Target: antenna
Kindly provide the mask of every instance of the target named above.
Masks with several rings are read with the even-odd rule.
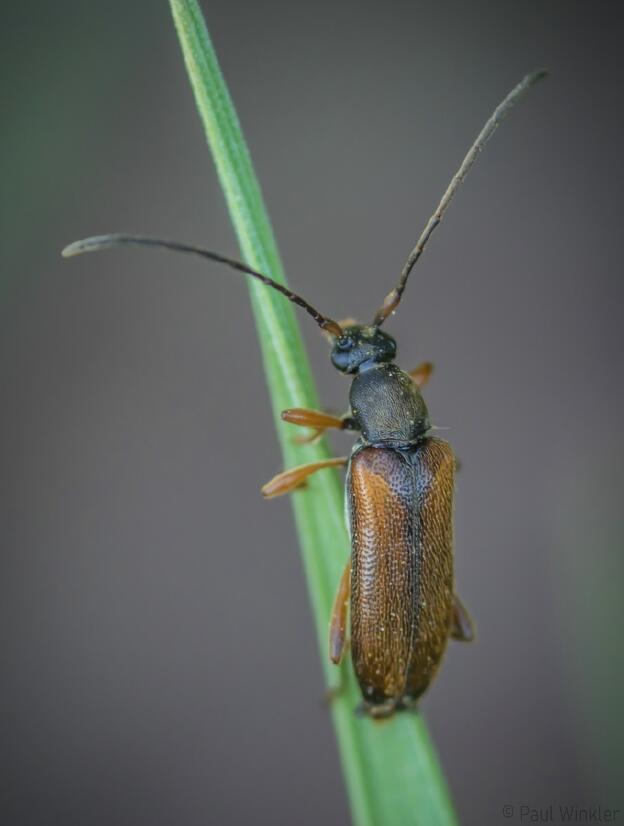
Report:
[[[450,203],[482,150],[504,118],[529,89],[549,73],[545,70],[539,70],[525,76],[509,93],[498,106],[485,124],[450,183],[434,213],[429,220],[416,244],[403,267],[398,284],[385,298],[373,321],[374,326],[380,327],[389,315],[394,312],[400,303],[411,271],[421,255],[430,237],[442,219]]]
[[[94,236],[75,242],[62,249],[62,256],[66,258],[88,252],[94,252],[116,246],[131,245],[165,248],[177,252],[193,254],[221,263],[253,277],[282,294],[289,300],[305,310],[314,320],[320,328],[337,337],[341,335],[343,331],[339,324],[328,317],[324,316],[303,298],[267,276],[249,267],[243,263],[220,254],[201,248],[177,242],[135,235],[121,234],[107,234],[109,235]]]

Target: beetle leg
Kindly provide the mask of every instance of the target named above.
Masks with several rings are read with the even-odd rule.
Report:
[[[325,433],[326,427],[313,427],[311,435],[293,437],[293,442],[300,444],[313,444],[320,440]],[[328,416],[333,419],[341,423],[335,426],[343,430],[357,430],[357,426],[353,417],[348,414],[346,414],[341,417]],[[284,417],[285,421],[290,421],[288,417]],[[284,411],[284,413],[291,413],[291,411]],[[327,414],[321,414],[324,416]]]
[[[355,714],[360,717],[369,717],[375,720],[384,720],[390,718],[398,711],[404,708],[402,701],[390,698],[379,704],[375,704],[362,700],[355,709]]]
[[[457,595],[455,595],[451,623],[451,637],[456,640],[466,642],[474,641],[475,636],[475,625],[467,610]]]
[[[433,364],[430,362],[423,362],[408,373],[418,387],[421,387],[425,385],[429,379],[433,370]]]
[[[313,428],[311,433],[309,435],[293,437],[292,441],[297,444],[315,444],[321,439],[325,432],[324,428]]]
[[[295,408],[282,411],[281,417],[283,420],[298,426],[312,428],[313,432],[310,436],[298,437],[294,440],[299,443],[309,443],[313,442],[321,436],[326,429],[333,428],[343,430],[351,430],[356,429],[355,421],[351,416],[347,414],[341,417],[314,410],[303,408]]]
[[[337,666],[340,662],[343,654],[345,643],[348,605],[350,598],[351,574],[351,560],[349,559],[342,574],[338,587],[334,601],[330,623],[329,640],[330,659]]]
[[[348,457],[337,457],[302,465],[286,470],[274,477],[262,487],[262,493],[265,498],[270,498],[287,493],[302,485],[307,477],[319,470],[325,468],[345,465],[348,461]]]

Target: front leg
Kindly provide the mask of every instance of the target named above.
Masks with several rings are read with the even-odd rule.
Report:
[[[283,420],[298,426],[312,428],[313,432],[310,436],[296,438],[297,443],[308,443],[313,441],[323,434],[325,430],[332,428],[342,430],[357,430],[357,425],[353,417],[347,414],[341,417],[336,416],[319,411],[303,408],[285,409],[280,416]]]
[[[433,364],[430,362],[423,362],[408,373],[418,388],[425,385],[431,376],[433,369]]]

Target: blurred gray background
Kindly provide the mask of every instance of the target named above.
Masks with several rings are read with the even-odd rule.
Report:
[[[347,824],[348,812],[330,720],[323,706],[321,670],[289,503],[261,501],[259,486],[281,467],[244,283],[191,260],[135,251],[61,262],[63,244],[93,232],[129,230],[194,241],[236,255],[236,245],[193,103],[166,2],[53,3],[4,4],[2,28],[2,263],[0,288],[1,454],[1,823],[10,826],[268,824]],[[291,283],[332,316],[369,317],[389,287],[467,147],[494,106],[525,72],[545,64],[553,74],[513,114],[490,144],[419,264],[401,311],[388,327],[399,338],[399,363],[407,369],[426,357],[437,365],[425,397],[463,462],[456,508],[458,590],[478,622],[478,644],[450,647],[442,672],[423,703],[463,824],[498,824],[503,805],[622,805],[622,429],[621,107],[623,63],[616,3],[439,3],[212,0],[203,6],[249,142]],[[342,410],[349,384],[329,366],[326,343],[302,317],[323,403]]]

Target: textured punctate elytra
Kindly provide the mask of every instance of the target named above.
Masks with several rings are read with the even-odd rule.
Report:
[[[372,711],[389,711],[420,696],[435,673],[450,634],[453,604],[452,527],[452,503],[455,459],[447,443],[431,438],[408,450],[356,445],[351,459],[347,480],[347,499],[352,545],[351,584],[351,639],[354,668],[364,697]]]

